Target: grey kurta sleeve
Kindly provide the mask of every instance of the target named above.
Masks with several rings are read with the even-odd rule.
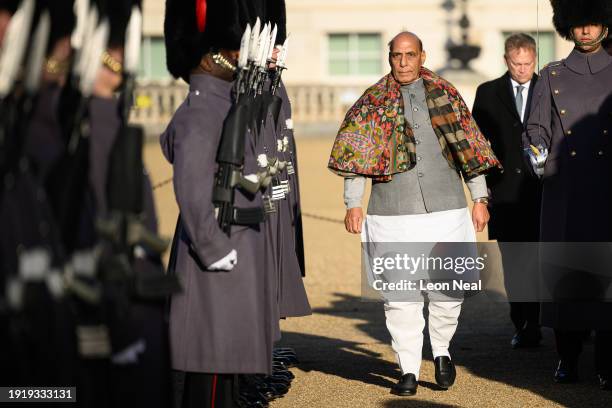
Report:
[[[479,198],[483,198],[488,197],[488,193],[487,188],[486,179],[484,175],[480,175],[465,182],[470,192],[472,200],[475,200]]]
[[[358,207],[362,207],[362,200],[365,190],[366,177],[357,176],[355,177],[348,177],[344,179],[344,202],[347,209]]]
[[[523,144],[526,149],[530,144],[536,146],[541,145],[549,150],[552,138],[551,119],[551,113],[552,109],[547,67],[540,72],[540,79],[536,82],[533,93],[533,100],[530,111],[529,118],[527,122],[526,129],[523,133]]]
[[[220,126],[213,123],[207,124],[205,119],[197,116],[206,116],[206,112],[193,112],[188,123],[178,124],[174,130],[174,187],[177,201],[180,211],[182,223],[191,241],[191,246],[202,263],[207,267],[229,254],[233,249],[230,240],[219,227],[215,215],[212,200],[215,166],[215,156],[219,137],[215,133]]]

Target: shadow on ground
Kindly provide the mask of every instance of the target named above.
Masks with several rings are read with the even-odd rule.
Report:
[[[304,371],[317,371],[347,379],[353,380],[388,388],[393,384],[392,379],[397,378],[399,371],[396,365],[380,359],[381,355],[368,349],[359,343],[326,337],[299,333],[284,332],[282,343],[294,347],[300,360],[299,368]]]
[[[385,401],[382,405],[382,407],[387,408],[462,408],[457,405],[453,405],[437,403],[427,401],[423,401],[415,399],[408,400],[393,400]]]
[[[451,353],[457,365],[469,370],[474,375],[514,387],[528,390],[546,399],[568,407],[603,407],[612,406],[612,392],[600,391],[597,385],[594,368],[592,344],[586,344],[582,354],[580,370],[582,381],[578,384],[562,386],[552,382],[552,375],[557,361],[552,332],[545,329],[543,345],[536,350],[511,350],[509,342],[514,330],[508,316],[508,304],[493,302],[483,295],[465,301],[458,330],[451,347]],[[400,374],[396,364],[380,359],[380,354],[369,349],[368,345],[339,339],[300,333],[284,332],[282,343],[295,347],[302,361],[299,368],[305,371],[316,371],[387,388],[393,384]],[[373,339],[372,343],[382,343],[390,347],[390,338],[386,328],[381,303],[361,302],[359,297],[335,292],[336,299],[331,307],[314,309],[313,313],[357,320],[356,327]],[[390,400],[384,403],[385,407],[449,407],[453,405],[442,405],[410,399],[406,400]],[[423,354],[424,364],[431,364],[432,358],[428,337],[426,333]],[[420,386],[437,390],[435,384],[421,381]]]

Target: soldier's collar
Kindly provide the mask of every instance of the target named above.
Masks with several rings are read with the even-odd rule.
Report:
[[[596,52],[592,54],[585,54],[580,52],[575,49],[573,50],[565,61],[565,65],[574,72],[584,75],[589,73],[594,74],[604,69],[612,62],[612,58],[602,47]]]
[[[190,93],[196,94],[196,96],[208,94],[213,94],[228,100],[231,100],[232,82],[228,82],[208,74],[203,73],[201,74],[192,74],[190,77]]]

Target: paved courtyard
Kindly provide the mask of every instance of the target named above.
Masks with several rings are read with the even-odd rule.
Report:
[[[508,344],[514,331],[508,315],[508,306],[483,295],[466,300],[451,351],[459,372],[456,384],[448,391],[440,391],[435,384],[431,352],[426,340],[419,389],[416,396],[400,398],[389,394],[389,388],[399,375],[386,328],[381,303],[361,302],[359,238],[346,233],[342,224],[330,220],[341,220],[344,214],[342,199],[342,179],[328,172],[326,165],[332,140],[328,138],[298,138],[298,151],[304,225],[307,272],[305,283],[313,311],[313,316],[282,321],[283,338],[282,343],[295,349],[301,362],[293,371],[296,377],[288,394],[270,405],[274,408],[329,407],[588,407],[612,407],[612,393],[598,390],[594,369],[592,344],[588,343],[582,356],[580,371],[582,380],[579,384],[561,387],[551,381],[556,362],[552,331],[545,330],[542,346],[536,350],[512,350]],[[161,230],[167,237],[173,233],[177,210],[171,183],[155,190]],[[171,177],[171,167],[164,161],[157,143],[149,143],[146,148],[146,161],[153,182],[157,183]]]

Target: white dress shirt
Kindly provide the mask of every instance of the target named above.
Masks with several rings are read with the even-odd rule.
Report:
[[[521,122],[524,122],[525,111],[526,111],[527,100],[529,93],[529,89],[531,81],[531,80],[523,84],[520,84],[513,79],[511,77],[511,82],[513,91],[513,95],[516,100],[517,90],[519,89],[517,88],[519,85],[524,87],[524,89],[522,89],[523,103],[522,107],[522,111],[520,115]]]

